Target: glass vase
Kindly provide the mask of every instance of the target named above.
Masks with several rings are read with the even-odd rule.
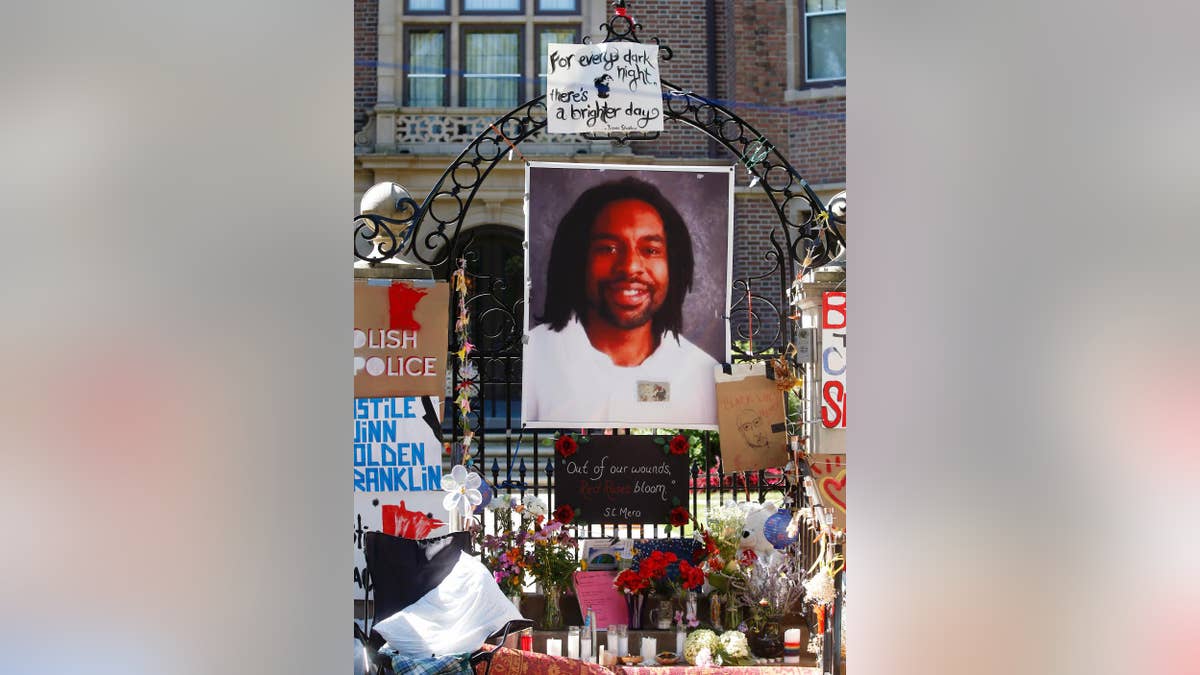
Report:
[[[635,630],[642,630],[642,612],[645,596],[639,593],[627,593],[624,595],[627,606],[628,614],[628,629]]]
[[[541,623],[544,630],[561,630],[565,625],[561,607],[561,602],[562,588],[557,586],[548,586],[544,588],[545,598],[545,607]]]

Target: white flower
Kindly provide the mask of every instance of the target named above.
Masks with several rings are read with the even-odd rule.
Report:
[[[693,665],[701,665],[697,662],[702,651],[708,651],[710,662],[712,652],[720,648],[720,642],[718,637],[713,631],[706,629],[700,629],[690,632],[686,638],[683,656],[687,662]]]
[[[745,634],[739,631],[729,630],[720,635],[720,642],[723,652],[733,659],[749,658],[749,646]]]
[[[525,510],[535,517],[540,515],[544,516],[548,514],[548,507],[546,503],[538,497],[531,494],[526,494],[522,501]]]
[[[492,501],[488,504],[487,508],[491,510],[499,510],[510,509],[513,507],[515,499],[511,494],[498,494],[493,497]]]
[[[806,595],[806,599],[810,602],[816,604],[828,604],[834,600],[836,593],[835,586],[833,578],[823,566],[807,581],[804,584]]]
[[[703,646],[695,656],[692,664],[698,667],[711,667],[715,665],[709,648]]]
[[[481,479],[477,473],[468,471],[463,465],[457,465],[453,467],[450,477],[443,476],[442,481],[443,489],[448,493],[443,500],[443,507],[452,512],[456,511],[469,518],[475,507],[482,502],[482,495],[479,489]]]

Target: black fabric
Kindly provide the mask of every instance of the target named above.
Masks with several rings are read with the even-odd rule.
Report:
[[[441,537],[419,540],[408,539],[377,532],[367,532],[364,536],[364,554],[372,585],[375,622],[380,621],[407,607],[441,584],[458,561],[461,553],[470,549],[470,535],[466,532],[457,532]],[[425,552],[432,548],[437,551],[430,558]]]

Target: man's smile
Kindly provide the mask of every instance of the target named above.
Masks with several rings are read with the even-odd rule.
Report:
[[[619,307],[633,309],[649,302],[651,294],[651,287],[645,283],[627,282],[616,282],[603,285],[606,297]]]

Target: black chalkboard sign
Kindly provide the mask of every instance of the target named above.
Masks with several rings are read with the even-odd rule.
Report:
[[[579,521],[596,524],[670,523],[672,509],[681,507],[686,518],[689,458],[686,451],[677,454],[671,451],[670,437],[622,435],[604,436],[577,437],[578,443],[556,443],[554,471],[554,491],[556,506],[570,505]]]

